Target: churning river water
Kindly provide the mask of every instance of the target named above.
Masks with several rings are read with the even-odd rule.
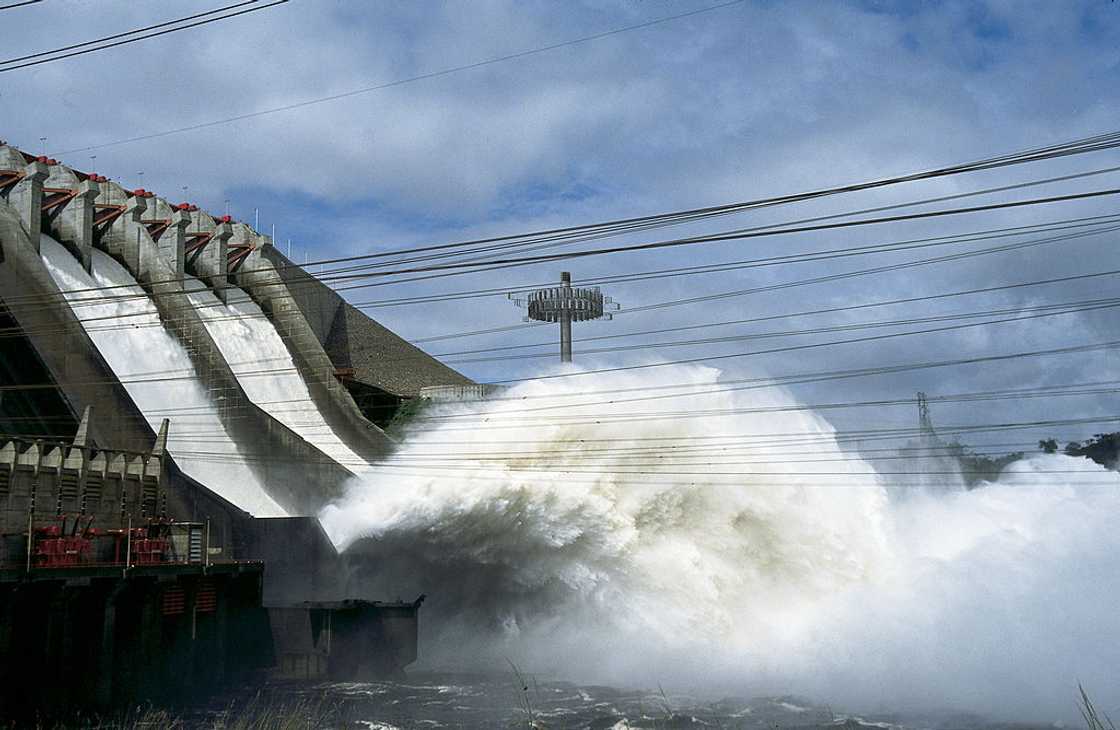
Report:
[[[971,730],[1025,730],[1056,727],[1052,724],[999,722],[979,714],[952,710],[900,711],[886,706],[856,709],[822,704],[798,696],[754,696],[748,693],[715,698],[654,688],[646,690],[567,682],[515,675],[512,669],[507,673],[473,674],[418,672],[401,681],[273,686],[261,692],[261,704],[288,703],[290,717],[306,713],[307,727],[328,729],[408,730],[445,728],[459,730],[507,729],[540,730],[667,730],[716,728],[726,730],[826,729]],[[225,727],[225,709],[221,707],[195,715],[196,728]]]

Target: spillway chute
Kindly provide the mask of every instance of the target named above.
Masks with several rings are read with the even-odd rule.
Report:
[[[41,234],[40,249],[44,264],[80,320],[88,323],[87,333],[154,429],[163,418],[171,418],[175,425],[168,437],[168,449],[185,472],[250,513],[260,516],[278,516],[288,514],[267,491],[246,457],[222,423],[220,393],[209,391],[201,381],[185,348],[164,328],[157,309],[129,272],[111,257],[98,249],[91,252],[92,273],[85,272],[78,260],[49,235]],[[99,291],[80,291],[112,286],[119,296],[108,298]]]
[[[267,412],[333,459],[353,471],[364,467],[367,463],[336,434],[312,398],[308,387],[287,347],[274,325],[255,302],[241,289],[234,287],[227,288],[225,304],[200,280],[187,274],[185,283],[186,289],[200,316],[250,399]]]

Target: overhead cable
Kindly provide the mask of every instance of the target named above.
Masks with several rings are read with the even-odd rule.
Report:
[[[171,33],[229,19],[250,13],[271,8],[288,2],[290,0],[274,0],[266,4],[259,5],[225,15],[198,21],[159,31],[79,50],[8,66],[0,68],[0,73],[26,68],[112,48],[165,35]]]
[[[547,52],[552,50],[584,43],[689,17],[740,4],[745,0],[733,0],[687,12],[663,17],[586,36],[575,38],[528,50],[404,78],[393,81],[261,110],[109,142],[96,144],[55,153],[56,156],[101,149],[193,131],[330,102],[415,82],[439,77]]]

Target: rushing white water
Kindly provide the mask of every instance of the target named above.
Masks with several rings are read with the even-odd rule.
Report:
[[[235,288],[228,289],[228,305],[223,303],[199,280],[188,275],[185,285],[198,313],[250,399],[274,417],[331,458],[353,470],[363,468],[367,463],[346,445],[332,430],[317,407],[284,342],[273,324],[243,290]]]
[[[354,586],[381,596],[430,591],[424,658],[434,665],[516,659],[524,669],[588,678],[729,690],[805,692],[818,699],[869,707],[957,707],[1033,719],[1068,719],[1079,679],[1105,704],[1120,700],[1114,680],[1120,664],[1118,595],[1120,476],[1084,459],[1043,454],[1012,464],[998,482],[975,489],[930,489],[921,476],[882,475],[838,445],[827,422],[811,412],[726,413],[734,409],[796,405],[778,389],[733,392],[718,388],[718,370],[678,366],[649,371],[526,383],[485,404],[442,405],[417,425],[401,450],[320,515],[329,532],[359,567]],[[664,393],[656,387],[685,381],[701,387],[687,399],[626,403],[623,398]],[[706,417],[634,417],[629,414],[682,409],[720,411]],[[625,396],[577,396],[572,391],[614,391],[631,388]],[[454,416],[482,410],[484,420]]]
[[[183,346],[162,326],[156,306],[145,296],[113,301],[99,292],[65,294],[94,343],[153,428],[158,428],[163,418],[171,418],[167,448],[184,471],[241,508],[257,516],[281,516],[287,513],[270,497],[221,422],[220,415],[197,375]],[[42,259],[55,283],[64,291],[120,286],[111,293],[135,295],[145,293],[126,269],[101,251],[93,250],[91,276],[61,244],[44,234],[40,242]]]

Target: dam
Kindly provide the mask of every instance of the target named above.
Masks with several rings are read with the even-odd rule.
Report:
[[[315,516],[355,477],[392,453],[395,441],[383,430],[401,406],[425,392],[476,387],[474,383],[372,320],[278,251],[269,237],[227,216],[213,216],[186,201],[177,203],[0,143],[0,665],[0,699],[26,708],[107,706],[208,691],[245,677],[340,678],[398,673],[415,658],[421,596],[364,595]],[[84,667],[74,683],[40,682],[58,666]]]

